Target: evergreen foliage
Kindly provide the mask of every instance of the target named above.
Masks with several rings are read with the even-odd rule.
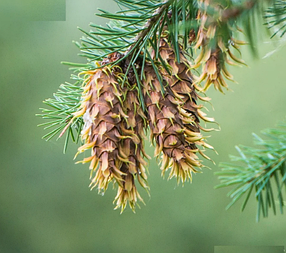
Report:
[[[86,64],[64,63],[71,66],[75,82],[62,84],[53,98],[43,101],[50,109],[43,108],[41,116],[49,121],[40,125],[51,130],[43,137],[48,140],[57,135],[66,139],[64,147],[65,152],[69,140],[82,143],[78,150],[78,154],[86,150],[91,150],[91,156],[83,159],[82,163],[90,162],[91,178],[91,187],[97,187],[99,191],[105,191],[111,181],[117,185],[116,207],[123,211],[127,202],[133,211],[139,199],[144,203],[137,190],[135,181],[148,191],[147,176],[145,169],[147,156],[144,151],[143,141],[146,133],[150,130],[150,137],[156,148],[155,156],[162,155],[162,175],[169,171],[169,178],[176,177],[179,184],[192,179],[192,174],[204,167],[201,157],[210,160],[204,153],[204,149],[215,149],[206,142],[206,137],[201,133],[214,130],[201,127],[201,121],[215,123],[214,119],[205,115],[203,103],[211,100],[204,94],[212,85],[221,92],[228,88],[227,80],[235,81],[227,66],[246,64],[240,57],[240,45],[248,44],[255,55],[254,35],[256,16],[265,17],[268,30],[275,28],[273,36],[279,34],[284,35],[286,29],[284,13],[286,9],[284,1],[246,0],[242,1],[208,0],[147,0],[114,0],[121,9],[114,14],[101,9],[97,15],[110,21],[104,26],[90,24],[92,30],[88,31],[78,28],[84,33],[80,43],[76,43],[80,50],[80,55],[87,59]],[[283,142],[275,139],[284,138],[283,132],[275,130],[269,132],[273,141],[265,141],[256,137],[260,145],[265,145],[265,149],[238,148],[242,158],[234,158],[244,162],[247,166],[228,164],[223,164],[223,170],[219,174],[222,181],[220,187],[234,184],[238,184],[237,188],[230,193],[233,199],[232,204],[248,191],[244,208],[253,188],[255,189],[259,210],[267,217],[268,206],[272,206],[275,213],[275,201],[270,178],[274,178],[278,189],[278,199],[282,210],[283,205],[281,181],[285,183]],[[238,33],[245,33],[245,42],[237,39]],[[279,170],[282,176],[282,180],[277,179]]]
[[[279,123],[279,128],[265,130],[262,132],[267,138],[263,139],[257,135],[253,134],[256,147],[236,146],[239,156],[230,156],[233,163],[221,163],[220,166],[222,170],[216,173],[221,181],[221,184],[216,187],[236,186],[228,194],[232,199],[231,203],[226,207],[229,208],[244,195],[246,195],[241,209],[244,210],[253,190],[255,193],[255,197],[257,200],[257,221],[262,213],[263,217],[267,217],[269,208],[273,208],[273,213],[276,214],[276,207],[278,203],[279,205],[280,212],[283,213],[283,208],[285,204],[283,196],[285,193],[283,188],[286,184],[286,169],[285,165],[286,155],[286,122]]]
[[[281,38],[285,33],[286,31],[286,2],[278,0],[279,1],[275,1],[272,6],[267,9],[265,14],[266,22],[267,26],[268,24],[269,29],[274,29],[275,31],[272,36],[273,37],[277,34],[279,34]]]

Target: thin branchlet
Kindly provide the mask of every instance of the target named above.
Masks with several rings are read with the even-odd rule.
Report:
[[[279,128],[272,129],[268,129],[262,132],[269,137],[264,139],[254,134],[256,147],[237,146],[236,148],[240,156],[231,156],[232,163],[221,163],[220,166],[222,170],[216,173],[221,182],[216,188],[232,186],[235,187],[228,193],[232,200],[228,207],[228,208],[238,201],[242,196],[246,196],[242,206],[242,210],[244,210],[252,192],[255,191],[255,195],[257,202],[257,221],[262,213],[263,217],[268,217],[268,209],[272,208],[274,214],[276,214],[276,205],[279,204],[281,213],[283,212],[284,205],[282,188],[286,186],[286,168],[285,164],[286,160],[286,123],[281,123]],[[277,192],[275,195],[275,189],[272,188],[276,185]]]
[[[126,51],[125,54],[127,54],[135,49],[135,46],[139,44],[146,36],[151,30],[155,23],[156,24],[162,17],[162,15],[174,1],[175,0],[170,0],[163,3],[162,2],[162,6],[161,6],[155,10],[153,15],[146,23],[143,27],[143,30],[135,37],[134,42]]]

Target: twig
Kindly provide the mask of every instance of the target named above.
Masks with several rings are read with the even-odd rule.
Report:
[[[174,0],[168,0],[160,7],[154,12],[154,16],[147,21],[143,28],[145,30],[143,30],[136,36],[133,44],[126,50],[125,55],[126,55],[134,49],[135,45],[137,45],[138,42],[141,42],[148,33],[152,28],[154,24],[156,24],[165,10],[167,9]]]

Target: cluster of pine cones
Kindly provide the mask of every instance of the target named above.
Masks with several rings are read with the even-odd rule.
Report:
[[[201,110],[203,106],[197,104],[198,99],[205,101],[209,99],[198,95],[193,84],[193,78],[190,64],[181,52],[180,57],[180,63],[177,62],[174,51],[165,38],[160,40],[159,54],[170,68],[171,75],[163,67],[159,69],[163,82],[163,88],[151,63],[145,62],[143,71],[144,77],[141,84],[141,91],[139,91],[134,72],[128,73],[127,80],[123,83],[126,68],[123,63],[118,66],[111,67],[105,64],[114,62],[123,56],[117,53],[112,54],[100,64],[106,66],[85,72],[85,80],[81,106],[74,116],[83,118],[84,126],[81,134],[84,144],[78,149],[78,153],[91,149],[91,156],[83,159],[82,163],[90,162],[91,178],[91,188],[97,187],[99,192],[107,190],[109,182],[116,182],[118,186],[117,194],[115,198],[116,207],[123,211],[128,203],[133,211],[138,200],[144,202],[138,192],[135,181],[148,191],[146,167],[147,163],[145,158],[149,158],[144,149],[145,134],[150,130],[150,137],[155,146],[155,156],[162,154],[161,161],[162,175],[169,171],[169,178],[176,177],[178,182],[184,182],[192,177],[192,173],[198,172],[198,168],[203,166],[197,155],[199,154],[208,159],[201,149],[212,147],[205,142],[200,130],[208,130],[202,128],[199,123],[201,119],[212,122],[213,118],[207,118]],[[140,103],[140,93],[143,98],[145,106]],[[142,71],[140,64],[137,64],[138,71]]]
[[[117,185],[117,194],[115,198],[115,209],[119,207],[123,211],[128,203],[133,212],[139,199],[144,203],[137,189],[138,184],[148,191],[146,160],[148,156],[144,150],[145,134],[150,131],[150,138],[155,147],[155,157],[161,156],[161,166],[162,174],[169,173],[169,179],[175,177],[179,183],[192,179],[192,173],[196,173],[203,166],[197,154],[209,159],[202,151],[206,148],[214,149],[205,140],[201,132],[211,130],[202,128],[200,121],[214,122],[214,118],[208,118],[202,110],[203,106],[198,104],[198,100],[209,101],[207,97],[197,94],[206,91],[212,83],[218,91],[227,86],[222,75],[228,79],[233,79],[225,67],[225,62],[229,62],[227,55],[236,60],[226,45],[219,39],[216,48],[208,48],[208,41],[213,38],[218,31],[215,26],[209,25],[206,30],[207,17],[205,13],[201,13],[202,24],[195,37],[194,48],[201,48],[201,52],[192,66],[181,50],[178,63],[174,50],[166,38],[160,38],[159,53],[169,70],[159,65],[158,71],[163,80],[158,81],[158,75],[149,61],[135,63],[136,70],[127,68],[128,64],[127,60],[122,60],[119,65],[109,66],[123,56],[118,53],[114,53],[99,63],[99,68],[85,72],[85,80],[81,106],[74,116],[83,118],[84,126],[81,134],[84,145],[78,149],[78,153],[91,149],[91,156],[83,159],[82,163],[90,162],[91,177],[91,188],[97,187],[100,193],[105,191],[111,181]],[[198,77],[194,77],[190,70],[202,66],[202,74]],[[138,85],[135,71],[143,74],[142,83]],[[197,84],[205,80],[205,85],[202,89]],[[190,40],[194,37],[191,30]],[[231,45],[236,45],[234,39]],[[128,70],[126,81],[125,75]]]

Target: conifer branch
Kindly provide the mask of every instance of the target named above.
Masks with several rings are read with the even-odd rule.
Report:
[[[283,196],[285,196],[286,182],[286,123],[284,122],[279,124],[280,128],[270,129],[264,130],[262,133],[269,138],[263,139],[255,134],[253,134],[256,146],[257,147],[235,146],[240,156],[229,156],[234,163],[221,163],[220,166],[222,170],[216,173],[221,182],[216,188],[232,186],[236,186],[228,194],[232,200],[227,207],[227,209],[240,199],[244,195],[246,195],[245,199],[242,205],[242,211],[244,210],[251,195],[252,191],[254,191],[257,202],[257,222],[261,214],[265,217],[267,217],[269,208],[273,208],[273,213],[276,214],[276,205],[279,204],[280,211],[282,214],[284,205]],[[274,190],[273,185],[277,185],[276,186]]]
[[[265,12],[264,18],[266,19],[265,25],[269,28],[268,29],[274,30],[274,34],[270,37],[272,38],[280,33],[280,37],[284,36],[286,32],[286,2],[282,0],[275,0],[272,5],[272,6],[268,8]]]
[[[255,51],[253,37],[254,25],[250,21],[253,15],[265,10],[264,0],[247,0],[239,6],[233,1],[226,2],[203,0],[170,0],[166,1],[154,0],[145,1],[137,0],[114,0],[122,9],[114,14],[100,9],[99,16],[110,20],[105,26],[90,24],[93,30],[89,32],[79,28],[84,35],[79,43],[75,43],[79,48],[82,56],[87,58],[87,64],[68,63],[78,75],[71,75],[75,81],[74,85],[67,83],[61,86],[52,99],[48,99],[43,102],[51,108],[42,110],[41,116],[50,121],[41,125],[48,129],[53,129],[43,137],[48,140],[57,135],[61,137],[66,133],[65,150],[70,138],[76,142],[80,139],[84,144],[78,148],[78,154],[90,149],[91,155],[80,162],[90,163],[91,177],[91,188],[97,187],[99,191],[105,191],[111,181],[117,185],[117,194],[115,198],[116,207],[123,211],[128,203],[134,212],[138,200],[143,201],[137,189],[138,184],[148,191],[146,168],[147,164],[144,159],[148,157],[144,150],[145,131],[150,130],[150,137],[156,147],[155,156],[162,155],[162,176],[169,170],[169,178],[175,177],[178,183],[192,180],[192,174],[205,167],[199,157],[212,160],[204,154],[204,149],[214,149],[206,140],[201,131],[210,131],[214,129],[204,129],[200,124],[200,120],[213,123],[214,119],[208,116],[201,110],[205,107],[198,101],[209,101],[209,98],[202,96],[200,92],[206,92],[212,85],[221,92],[228,87],[225,79],[233,80],[233,76],[227,70],[227,65],[246,64],[233,53],[232,49],[239,51],[239,47],[245,43],[234,38],[238,29],[237,24],[240,20],[244,25],[248,41]],[[219,188],[233,184],[238,186],[231,192],[232,205],[246,192],[247,196],[243,206],[243,210],[254,188],[258,203],[258,213],[267,216],[269,205],[275,210],[274,192],[271,186],[274,181],[278,189],[278,199],[281,211],[284,205],[281,189],[286,180],[285,164],[286,150],[286,133],[275,132],[271,135],[272,141],[259,140],[265,147],[264,151],[245,147],[238,148],[241,158],[234,158],[246,164],[246,169],[241,165],[225,165],[220,175],[222,183]],[[281,30],[286,29],[280,16],[276,13],[268,18],[275,19],[273,26],[282,24]],[[283,135],[283,142],[275,140]],[[200,74],[196,77],[194,71]],[[278,175],[279,170],[282,180]]]

